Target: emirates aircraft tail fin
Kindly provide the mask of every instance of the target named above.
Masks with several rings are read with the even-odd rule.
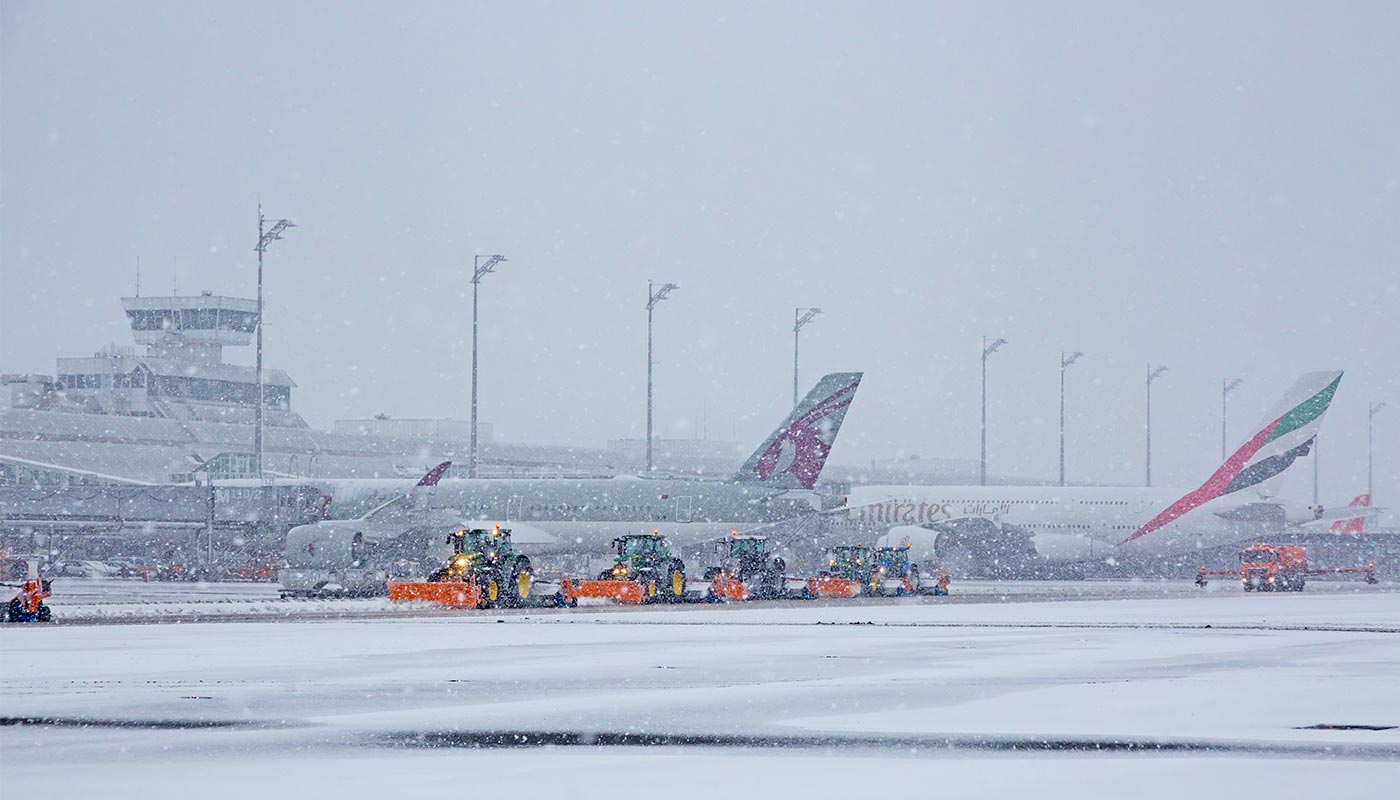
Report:
[[[1170,523],[1192,510],[1214,499],[1248,489],[1261,497],[1271,497],[1287,469],[1300,457],[1309,454],[1322,420],[1337,390],[1343,373],[1338,371],[1308,373],[1301,376],[1279,401],[1253,433],[1210,477],[1202,486],[1179,499],[1119,544],[1126,544]]]

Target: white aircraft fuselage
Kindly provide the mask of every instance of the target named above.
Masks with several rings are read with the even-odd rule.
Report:
[[[1290,504],[1231,496],[1209,501],[1173,522],[1131,541],[1126,541],[1157,514],[1191,490],[1175,488],[1018,486],[862,486],[851,489],[849,521],[866,526],[911,527],[928,529],[928,536],[902,531],[916,547],[926,543],[930,547],[938,529],[962,522],[981,519],[1000,527],[1015,527],[1029,532],[1036,552],[1048,561],[1072,562],[1104,559],[1120,554],[1144,557],[1168,556],[1253,539],[1283,519],[1289,525],[1314,519],[1309,509]],[[1250,512],[1246,508],[1277,509],[1267,521]]]

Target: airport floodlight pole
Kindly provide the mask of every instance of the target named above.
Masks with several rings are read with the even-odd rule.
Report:
[[[1169,368],[1165,366],[1153,367],[1149,362],[1147,366],[1146,393],[1146,486],[1151,488],[1151,389],[1153,381]]]
[[[1313,507],[1315,508],[1320,505],[1319,477],[1320,467],[1320,453],[1319,444],[1315,434],[1312,444],[1311,450],[1313,469]]]
[[[666,298],[679,285],[672,283],[665,283],[659,288],[654,288],[654,282],[649,280],[648,285],[647,318],[647,408],[646,431],[646,471],[649,476],[654,471],[653,450],[653,369],[654,365],[653,354],[653,311],[656,305]]]
[[[485,275],[493,272],[496,265],[508,259],[498,253],[490,256],[474,255],[473,293],[472,326],[472,355],[470,433],[468,478],[477,478],[478,424],[478,298],[480,281]]]
[[[282,238],[281,233],[296,225],[285,219],[278,219],[265,232],[265,220],[259,203],[258,214],[259,238],[255,250],[258,256],[257,279],[257,295],[255,377],[257,384],[257,402],[255,412],[254,448],[255,452],[255,470],[260,480],[263,476],[264,447],[263,442],[264,394],[263,365],[263,314],[264,310],[263,291],[263,258],[265,250],[270,243]]]
[[[1008,344],[1007,340],[1000,338],[990,341],[985,335],[982,340],[981,369],[981,414],[980,437],[980,485],[987,485],[987,466],[986,443],[987,419],[986,407],[987,387],[987,361],[990,355],[995,352],[1003,345]]]
[[[1085,354],[1078,351],[1071,353],[1066,353],[1062,351],[1060,369],[1060,416],[1059,485],[1064,486],[1066,482],[1065,457],[1065,370]]]
[[[1378,412],[1387,405],[1383,402],[1372,402],[1369,407],[1368,414],[1368,459],[1367,492],[1371,497],[1371,505],[1375,505],[1373,490],[1373,453],[1374,439],[1373,434],[1374,418]]]
[[[1222,437],[1221,456],[1222,462],[1227,456],[1227,403],[1229,394],[1242,384],[1242,378],[1226,379],[1222,381]]]
[[[819,314],[823,312],[820,308],[796,308],[794,316],[794,373],[793,396],[793,406],[796,407],[799,397],[799,379],[798,375],[799,365],[798,359],[799,335],[801,328],[812,321]]]

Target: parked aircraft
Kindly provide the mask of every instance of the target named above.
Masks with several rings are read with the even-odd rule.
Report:
[[[1339,385],[1342,372],[1312,372],[1299,378],[1258,428],[1197,488],[1014,486],[861,486],[850,491],[847,521],[894,530],[893,537],[913,544],[917,556],[956,568],[993,573],[1022,573],[1043,564],[1088,562],[1122,558],[1158,558],[1229,543],[1251,541],[1268,532],[1299,526],[1314,527],[1357,515],[1355,508],[1330,513],[1278,500],[1275,491],[1289,465],[1309,453],[1323,417]]]
[[[532,556],[606,551],[614,537],[627,532],[658,530],[680,548],[729,533],[820,511],[821,502],[814,489],[862,377],[862,372],[826,374],[728,481],[670,478],[437,480],[431,473],[415,487],[388,481],[327,481],[331,510],[352,506],[371,509],[359,518],[330,520],[293,528],[288,534],[285,555],[289,566],[279,577],[288,592],[311,592],[334,586],[350,592],[382,586],[390,562],[431,558],[432,548],[424,548],[455,528],[503,526],[512,529],[514,542]]]

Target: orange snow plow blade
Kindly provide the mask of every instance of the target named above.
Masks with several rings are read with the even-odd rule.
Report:
[[[577,598],[588,597],[612,600],[625,605],[638,605],[644,603],[646,599],[643,587],[634,581],[626,580],[581,580],[572,583],[570,588],[572,597]]]
[[[743,601],[749,599],[744,584],[736,578],[720,576],[716,576],[713,580],[711,591],[713,597],[721,600],[732,601]]]
[[[437,582],[415,581],[394,582],[390,581],[388,587],[390,600],[394,602],[431,602],[455,608],[478,608],[482,602],[480,590],[474,583],[451,581]]]
[[[807,582],[807,589],[810,594],[817,597],[852,598],[859,597],[862,591],[862,586],[860,582],[853,580],[829,576],[810,578]]]

